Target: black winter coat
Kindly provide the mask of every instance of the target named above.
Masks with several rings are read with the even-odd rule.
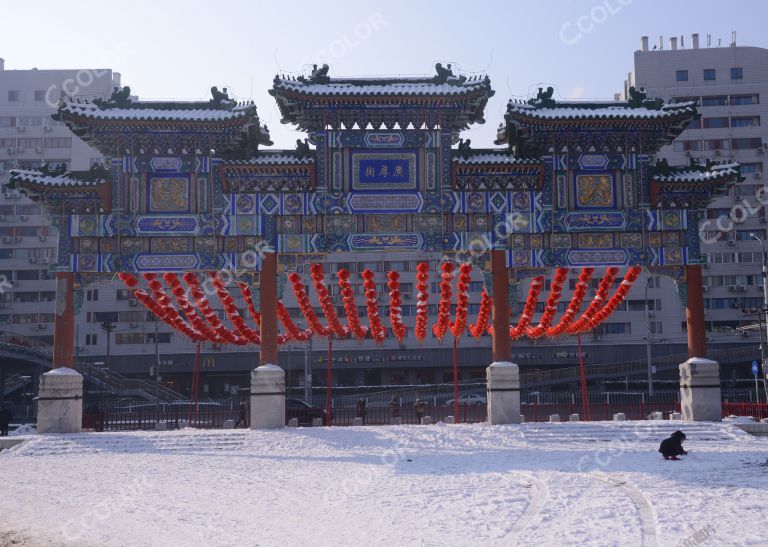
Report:
[[[673,437],[669,437],[661,442],[660,447],[658,451],[664,456],[667,457],[683,455],[687,454],[678,438]]]

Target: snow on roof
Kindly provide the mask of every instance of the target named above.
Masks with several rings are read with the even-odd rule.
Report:
[[[275,151],[254,156],[247,160],[239,160],[226,163],[229,165],[302,165],[315,162],[314,156],[299,156],[294,153],[288,152],[282,153]]]
[[[414,96],[419,95],[463,95],[474,91],[488,88],[489,84],[486,80],[479,79],[453,83],[438,83],[415,80],[394,80],[390,82],[379,80],[369,80],[363,79],[355,80],[349,79],[321,84],[317,83],[304,83],[300,81],[281,79],[275,80],[275,86],[290,91],[319,95],[345,96],[380,95]]]
[[[525,158],[519,158],[509,153],[501,151],[479,151],[477,152],[470,152],[470,156],[466,158],[460,155],[454,155],[453,162],[458,164],[465,165],[494,164],[520,164],[539,163],[538,161]]]
[[[107,181],[103,180],[95,181],[83,180],[71,176],[66,173],[55,175],[48,175],[38,171],[20,170],[11,170],[11,177],[12,180],[52,187],[94,187]]]
[[[728,176],[738,176],[740,164],[736,163],[723,164],[712,166],[709,170],[705,171],[694,169],[682,169],[666,175],[658,174],[653,177],[655,181],[664,182],[693,182],[698,181],[702,182],[706,181],[719,179]]]
[[[693,102],[666,105],[657,110],[652,108],[642,107],[631,107],[626,103],[619,102],[613,103],[580,103],[576,102],[560,103],[553,107],[542,107],[529,104],[510,101],[508,105],[508,112],[515,112],[530,117],[545,119],[641,119],[662,118],[669,117],[683,113],[695,113],[695,106]]]
[[[210,108],[203,108],[207,103],[190,103],[186,106],[182,103],[169,103],[169,108],[145,108],[139,103],[132,103],[131,108],[104,108],[92,103],[79,103],[67,102],[59,107],[59,112],[79,116],[96,119],[117,120],[173,120],[196,121],[224,121],[247,116],[252,114],[254,110],[253,105],[236,105],[232,109]]]

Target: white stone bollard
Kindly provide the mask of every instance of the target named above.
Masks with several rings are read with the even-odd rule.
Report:
[[[401,425],[402,423],[402,418],[400,417],[391,417],[390,420],[390,425]]]
[[[444,420],[444,423],[447,424],[455,424],[455,420],[454,416],[446,416]]]
[[[78,433],[82,431],[82,416],[83,376],[72,368],[60,367],[40,375],[39,394],[38,398],[37,433]]]
[[[235,427],[235,421],[231,419],[229,419],[223,421],[223,429],[234,429]]]
[[[425,416],[421,418],[421,424],[424,425],[430,425],[432,424],[432,420],[431,416]]]
[[[663,412],[657,411],[655,411],[650,413],[650,419],[653,420],[663,420]]]
[[[572,422],[579,422],[580,420],[580,415],[578,414],[570,414],[569,417],[569,421]]]
[[[721,392],[718,362],[707,359],[694,357],[679,365],[682,417],[684,421],[711,421],[718,422],[722,420]]]
[[[292,418],[288,420],[288,427],[297,428],[299,427],[299,422],[298,418]]]
[[[763,418],[761,419],[760,419],[759,423],[768,423],[768,418]]]
[[[670,420],[673,420],[678,421],[682,420],[682,413],[676,412],[674,412],[670,414]]]
[[[323,419],[321,418],[312,418],[312,422],[311,423],[312,427],[322,427],[323,425]]]
[[[521,414],[520,417],[520,422],[518,423],[525,423],[525,415]]]
[[[549,416],[549,422],[552,423],[556,423],[561,421],[560,419],[560,415],[558,414],[553,414]]]
[[[352,425],[355,426],[362,426],[363,424],[363,419],[360,417],[354,417]]]
[[[178,429],[183,429],[189,427],[189,420],[183,419],[179,419],[178,422]]]
[[[168,430],[168,425],[167,421],[162,420],[164,421],[159,421],[155,423],[155,430],[158,431],[164,431]]]
[[[495,425],[521,423],[520,402],[520,379],[518,366],[510,362],[494,362],[486,369],[487,377],[488,424]]]
[[[626,417],[625,413],[617,413],[613,414],[613,421],[626,421]]]
[[[251,374],[251,404],[250,409],[251,429],[269,429],[285,427],[285,372],[277,365],[267,364],[254,369]]]

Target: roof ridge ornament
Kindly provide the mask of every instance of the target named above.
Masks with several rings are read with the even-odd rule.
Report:
[[[627,103],[630,108],[646,108],[652,110],[661,110],[664,103],[663,99],[648,99],[647,94],[643,89],[639,90],[633,86],[629,88],[628,94],[630,98]]]
[[[468,160],[471,154],[471,139],[466,139],[460,138],[458,146],[458,153],[464,160]]]
[[[328,76],[329,68],[329,64],[323,64],[319,70],[317,64],[313,64],[313,69],[309,77],[300,76],[295,80],[305,83],[322,84],[326,84],[330,83],[330,77]]]
[[[129,108],[132,102],[130,97],[131,91],[130,86],[125,86],[121,88],[116,86],[113,91],[109,99],[105,100],[101,98],[95,98],[92,103],[102,109],[113,108]]]
[[[552,86],[548,86],[545,92],[542,87],[538,87],[538,92],[536,98],[528,99],[527,104],[542,108],[552,108],[556,106],[556,101],[552,97],[554,92],[554,88]]]

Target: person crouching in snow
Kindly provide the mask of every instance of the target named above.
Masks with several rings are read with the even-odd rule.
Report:
[[[679,455],[687,455],[687,451],[683,450],[682,443],[686,438],[686,435],[681,431],[677,430],[670,437],[662,441],[658,451],[663,455],[664,459],[677,461]]]

